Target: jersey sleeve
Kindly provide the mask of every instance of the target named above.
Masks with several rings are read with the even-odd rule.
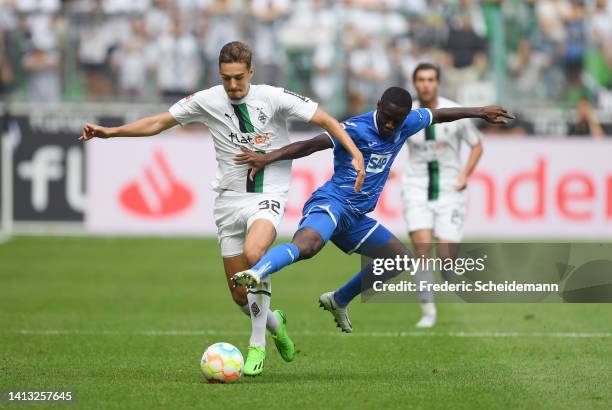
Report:
[[[333,145],[334,150],[335,148],[337,143],[336,139],[332,136],[331,135],[329,132],[325,131],[324,134],[329,138]]]
[[[340,124],[345,131],[353,141],[356,145],[358,143],[359,133],[357,124],[349,120],[347,120],[340,123]],[[323,132],[328,136],[332,143],[334,150],[339,143],[338,140],[327,131]]]
[[[420,108],[412,110],[404,122],[404,127],[408,130],[408,135],[412,135],[425,128],[432,124],[433,116],[430,110],[426,108]]]
[[[288,90],[281,88],[277,88],[276,96],[276,111],[282,113],[289,119],[295,119],[307,122],[311,120],[318,106],[318,104],[310,99]]]
[[[207,116],[207,112],[204,105],[207,100],[208,96],[207,90],[203,90],[182,99],[173,105],[169,110],[170,114],[182,125],[196,121],[206,123]]]
[[[478,128],[477,128],[472,120],[467,119],[462,121],[460,132],[461,137],[469,146],[473,146],[477,144],[482,141],[482,134]]]

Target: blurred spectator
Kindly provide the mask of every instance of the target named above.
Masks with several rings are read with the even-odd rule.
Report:
[[[55,17],[49,14],[34,14],[27,16],[23,14],[20,24],[26,38],[24,54],[22,60],[23,67],[26,72],[28,99],[33,102],[48,103],[55,103],[60,101],[61,95],[60,54],[57,48],[58,42],[57,21]],[[34,7],[28,3],[27,7]]]
[[[401,81],[397,83],[413,92],[414,88],[412,77],[414,70],[419,63],[426,62],[437,62],[441,57],[435,56],[431,48],[417,39],[412,40],[406,36],[395,41],[395,48],[391,54],[392,65],[399,67],[401,75]]]
[[[327,105],[327,102],[331,100],[337,90],[338,85],[334,78],[334,74],[335,50],[332,44],[320,44],[315,48],[313,56],[314,71],[312,81],[312,88],[318,101],[323,105]]]
[[[597,0],[588,25],[590,27],[589,34],[591,48],[588,53],[586,62],[587,70],[593,77],[598,85],[605,87],[612,87],[612,1],[608,0]]]
[[[469,9],[462,9],[452,20],[445,48],[450,57],[450,63],[445,71],[446,73],[447,94],[450,99],[456,99],[459,86],[476,82],[482,78],[486,70],[488,64],[486,54],[486,41],[484,37],[476,32],[474,28],[474,18]]]
[[[235,40],[245,40],[241,34],[241,23],[238,17],[239,4],[235,4],[235,0],[210,0],[210,4],[205,8],[205,15],[207,19],[206,27],[204,50],[206,59],[205,64],[208,67],[217,67],[219,50],[228,42]],[[206,85],[211,86],[220,83],[217,69],[207,71],[210,73],[206,77]]]
[[[340,9],[326,6],[325,0],[294,0],[292,8],[292,13],[285,22],[279,34],[281,44],[291,52],[293,58],[287,61],[286,69],[292,74],[303,71],[302,65],[312,69],[312,75],[296,75],[298,81],[310,82],[294,88],[311,89],[319,102],[325,105],[330,101],[340,86],[335,76],[342,69],[337,67],[336,62],[342,60],[342,50],[338,50],[336,46],[338,41],[336,34],[341,28],[341,23],[339,17]],[[309,61],[309,65],[301,63],[305,60]],[[302,34],[309,33],[308,37]],[[294,58],[298,55],[302,58]]]
[[[167,33],[172,27],[172,5],[171,0],[156,0],[155,5],[148,10],[145,15],[145,23],[146,31],[149,37],[154,39],[163,33]]]
[[[541,0],[537,2],[537,13],[539,21],[539,25],[549,45],[552,54],[565,40],[567,36],[566,27],[566,21],[571,17],[572,9],[569,0]]]
[[[195,36],[183,28],[179,17],[175,14],[175,21],[170,32],[162,35],[154,46],[153,52],[158,85],[163,98],[167,102],[174,102],[197,91],[199,87],[203,69],[201,49]]]
[[[60,101],[61,91],[61,87],[59,71],[60,65],[59,55],[57,51],[53,50],[45,50],[34,45],[30,51],[25,56],[23,62],[24,67],[28,74],[27,86],[28,88],[28,99],[33,102],[40,103],[55,103]]]
[[[363,94],[352,91],[349,91],[347,97],[347,109],[345,114],[341,116],[342,119],[346,119],[352,117],[363,114],[363,113],[373,109],[373,107],[369,107],[366,98]]]
[[[115,43],[115,34],[104,12],[102,0],[96,0],[94,8],[86,15],[79,34],[78,60],[85,72],[86,78],[86,92],[88,96],[95,97],[102,97],[111,95],[112,91],[112,84],[110,76],[110,57],[111,50]]]
[[[590,35],[594,45],[601,46],[609,45],[612,40],[612,6],[608,6],[608,4],[612,4],[612,2],[604,0],[596,0],[595,7],[590,19]]]
[[[291,0],[249,0],[250,6],[249,11],[252,17],[252,27],[253,48],[256,70],[255,77],[257,83],[275,85],[281,85],[282,77],[282,67],[285,63],[285,56],[278,40],[278,34],[280,26],[287,15],[292,5]]]
[[[131,35],[120,43],[118,48],[113,52],[112,61],[113,70],[117,73],[118,90],[121,95],[126,97],[137,98],[144,96],[147,90],[149,68],[152,64],[151,47],[147,41],[145,23],[142,19],[135,18],[131,22]]]
[[[567,78],[570,83],[574,84],[578,82],[582,69],[583,60],[586,53],[586,40],[585,17],[585,11],[581,0],[571,0],[570,12],[565,21],[565,25],[566,37],[564,42],[560,46],[562,53],[562,57]]]
[[[356,48],[351,50],[348,58],[349,64],[349,91],[364,97],[368,106],[374,106],[378,97],[387,86],[386,82],[391,73],[390,63],[385,49],[380,46],[372,34],[362,34],[359,38]]]
[[[581,99],[577,105],[577,117],[576,121],[569,129],[568,134],[572,136],[591,136],[597,139],[602,139],[605,135],[604,131],[590,103],[586,99]]]

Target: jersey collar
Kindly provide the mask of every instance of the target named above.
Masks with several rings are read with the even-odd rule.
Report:
[[[373,119],[374,125],[377,131],[378,134],[378,128],[376,116],[377,116],[377,110],[374,110],[373,115]]]

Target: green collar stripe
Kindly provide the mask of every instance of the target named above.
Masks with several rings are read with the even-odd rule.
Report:
[[[246,103],[241,103],[243,104],[232,105],[235,113],[238,117],[240,129],[241,132],[256,132],[251,121]]]

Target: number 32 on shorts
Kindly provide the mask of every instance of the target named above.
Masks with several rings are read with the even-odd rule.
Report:
[[[280,202],[275,200],[266,200],[259,202],[259,209],[264,210],[269,210],[274,213],[278,215],[280,210]]]

